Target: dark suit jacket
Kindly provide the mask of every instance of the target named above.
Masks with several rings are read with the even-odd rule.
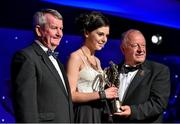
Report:
[[[114,116],[114,122],[137,122],[135,123],[142,122],[162,122],[163,112],[166,108],[168,103],[168,99],[170,95],[170,73],[168,67],[164,65],[155,62],[149,61],[145,61],[142,65],[142,69],[138,71],[136,75],[129,86],[124,98],[123,105],[130,105],[131,109],[131,116],[127,118],[125,118],[118,116]],[[120,71],[121,69],[122,64],[121,63],[118,67]]]
[[[46,54],[38,44],[34,43],[32,45],[16,53],[12,61],[11,68],[11,72],[13,87],[13,102],[15,113],[16,121],[19,122],[63,122],[67,123],[69,122],[73,122],[73,111],[72,102],[69,85],[67,77],[62,64],[58,61],[61,70],[64,78],[68,93],[66,92],[61,79],[58,73],[53,64]]]

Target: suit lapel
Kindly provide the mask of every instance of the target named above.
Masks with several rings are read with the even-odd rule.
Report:
[[[67,92],[66,92],[62,81],[58,73],[58,72],[51,61],[43,50],[42,50],[38,44],[34,43],[33,42],[33,47],[34,49],[37,53],[38,55],[39,53],[40,57],[41,55],[44,62],[52,73],[57,81],[57,82],[60,86],[64,93],[67,95]]]
[[[66,75],[65,76],[66,73],[63,66],[60,61],[61,60],[57,59],[58,64],[60,68],[65,82],[66,88],[68,93],[70,93],[69,84],[69,82]]]
[[[128,97],[132,94],[134,93],[134,91],[137,87],[142,81],[145,77],[146,79],[146,77],[150,71],[149,69],[144,66],[144,63],[142,66],[142,69],[139,70],[130,84],[127,90],[126,89],[127,93],[126,91],[123,101],[125,102]]]

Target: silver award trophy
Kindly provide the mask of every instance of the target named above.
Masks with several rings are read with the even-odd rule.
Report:
[[[108,99],[107,101],[105,93],[104,89],[105,91],[105,86],[108,85],[109,85],[109,81],[107,77],[105,72],[103,71],[101,71],[100,74],[96,75],[96,76],[93,82],[92,87],[93,91],[97,91],[104,92],[104,94],[101,94],[100,99],[101,97],[101,100],[104,104],[105,106],[103,110],[104,114],[107,114],[108,116],[108,120],[109,122],[113,122],[112,117],[112,113],[110,109],[108,103]]]
[[[102,71],[100,74],[96,75],[95,79],[93,81],[92,87],[93,91],[101,91],[105,89],[106,88],[104,88],[107,83],[107,81],[105,77],[105,73]]]
[[[119,88],[120,82],[119,78],[118,65],[117,65],[111,61],[110,62],[109,61],[110,65],[109,67],[104,69],[104,71],[106,74],[106,80],[108,80],[108,85],[109,87],[113,86],[117,86],[115,87]],[[115,98],[110,101],[110,106],[112,113],[120,113],[121,111],[120,106],[121,108],[121,103],[119,99],[120,98]]]

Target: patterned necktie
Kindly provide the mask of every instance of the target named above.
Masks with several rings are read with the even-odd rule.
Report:
[[[48,56],[52,56],[56,59],[57,59],[59,52],[55,52],[49,49],[48,48],[47,54]]]

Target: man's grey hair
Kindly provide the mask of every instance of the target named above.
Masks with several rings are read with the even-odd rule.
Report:
[[[37,24],[38,25],[41,27],[44,27],[47,22],[46,21],[45,14],[50,14],[57,18],[57,19],[62,20],[63,20],[63,18],[61,14],[56,10],[52,9],[43,9],[41,10],[36,12],[33,17],[33,28],[35,28]]]
[[[125,44],[123,45],[125,45],[129,39],[129,35],[134,32],[135,32],[139,33],[143,35],[139,30],[135,29],[130,29],[126,31],[127,32],[122,33],[121,38],[121,45]]]

